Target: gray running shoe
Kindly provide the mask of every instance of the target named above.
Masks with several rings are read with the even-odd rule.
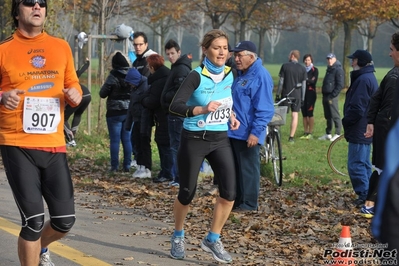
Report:
[[[40,259],[39,266],[55,266],[54,262],[53,264],[50,258],[50,253],[48,249],[46,252],[41,254],[40,257]]]
[[[175,259],[183,259],[185,256],[185,242],[184,237],[176,237],[172,236],[171,241],[171,247],[170,256]]]
[[[225,263],[229,263],[232,261],[232,257],[230,255],[224,248],[222,243],[220,239],[219,239],[214,243],[209,242],[205,237],[201,243],[201,247],[204,251],[212,253],[214,259],[220,262]]]

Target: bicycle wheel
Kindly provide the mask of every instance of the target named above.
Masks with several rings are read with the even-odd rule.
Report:
[[[347,166],[348,148],[348,144],[345,139],[343,134],[341,136],[334,140],[329,146],[327,153],[327,160],[330,167],[334,172],[340,175],[347,176],[348,174]]]
[[[280,137],[277,131],[273,131],[272,135],[271,152],[271,159],[273,167],[273,174],[276,182],[278,186],[281,186],[282,184],[283,172],[282,151]]]

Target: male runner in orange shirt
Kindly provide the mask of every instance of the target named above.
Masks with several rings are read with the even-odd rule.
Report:
[[[14,33],[0,44],[0,149],[8,180],[22,219],[22,226],[18,241],[18,254],[21,265],[26,266],[49,266],[54,265],[50,259],[47,245],[61,238],[69,232],[75,221],[73,186],[66,158],[66,150],[63,130],[65,101],[72,106],[78,105],[82,98],[82,93],[74,67],[72,53],[68,43],[63,40],[53,37],[43,31],[43,26],[47,13],[47,0],[12,0],[12,15],[16,29]],[[46,201],[51,219],[45,223],[43,197]]]

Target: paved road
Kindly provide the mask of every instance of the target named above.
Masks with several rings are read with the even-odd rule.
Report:
[[[142,215],[134,214],[132,210],[107,206],[107,204],[101,202],[98,197],[85,193],[76,193],[76,210],[77,220],[71,232],[64,238],[50,246],[52,260],[58,266],[70,266],[81,265],[88,266],[123,265],[163,265],[167,266],[194,265],[217,265],[211,256],[200,249],[197,242],[187,246],[187,258],[183,260],[174,260],[169,257],[170,239],[170,233],[173,229],[172,224],[153,220]],[[4,171],[0,169],[0,266],[19,265],[17,253],[17,238],[19,231],[20,218],[7,181]]]

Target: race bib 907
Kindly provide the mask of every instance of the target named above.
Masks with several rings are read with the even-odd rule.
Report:
[[[57,132],[57,128],[61,120],[60,103],[60,99],[56,98],[38,97],[26,97],[24,101],[23,116],[23,128],[24,132],[28,133],[41,134],[49,134]]]

